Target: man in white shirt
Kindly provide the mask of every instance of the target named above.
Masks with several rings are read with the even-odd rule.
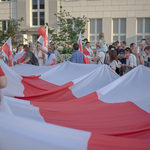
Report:
[[[126,58],[126,64],[123,66],[126,66],[126,72],[130,71],[131,70],[137,66],[137,61],[135,56],[132,52],[132,51],[128,46],[125,50]]]

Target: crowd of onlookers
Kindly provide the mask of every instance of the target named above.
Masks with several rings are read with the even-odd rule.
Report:
[[[134,68],[139,65],[143,65],[149,67],[150,67],[150,39],[142,39],[139,44],[138,47],[135,43],[131,43],[128,47],[126,41],[122,41],[121,44],[117,41],[115,42],[111,45],[106,44],[105,40],[104,39],[104,35],[102,32],[99,36],[99,40],[96,44],[96,52],[95,56],[90,46],[90,42],[86,39],[84,41],[85,44],[82,52],[76,51],[74,53],[71,61],[73,62],[80,63],[86,63],[86,59],[88,58],[89,59],[89,63],[94,64],[92,63],[99,64],[106,64],[108,65],[115,71],[120,75],[122,75],[128,72]],[[80,58],[79,57],[79,53],[83,53],[83,60],[81,61],[77,60],[76,57]],[[74,48],[74,50],[78,50],[80,48]],[[77,54],[78,52],[78,56]]]
[[[91,47],[90,43],[88,39],[84,39],[82,45],[77,43],[73,44],[73,53],[71,58],[71,62],[75,63],[96,64],[106,64],[108,65],[115,71],[120,75],[122,75],[127,72],[131,70],[140,64],[145,66],[150,67],[150,39],[142,39],[139,44],[138,47],[135,43],[131,43],[130,46],[127,46],[126,41],[122,41],[120,44],[118,40],[111,45],[106,44],[103,33],[102,32],[99,36],[99,40],[96,44],[96,51],[91,49]],[[57,46],[55,42],[51,41],[47,49],[43,48],[40,43],[36,43],[36,45],[30,42],[29,45],[27,45],[19,44],[17,48],[13,47],[13,65],[20,64],[24,64],[41,65],[39,66],[46,65],[54,65],[58,63],[59,62],[64,62],[58,50],[57,51]],[[3,59],[5,63],[8,63],[8,59],[5,54],[2,50],[2,48],[0,45],[0,59]]]

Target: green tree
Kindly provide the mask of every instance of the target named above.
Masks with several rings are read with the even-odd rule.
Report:
[[[12,38],[12,44],[16,45],[17,44],[20,42],[22,42],[22,32],[20,28],[21,24],[20,23],[25,20],[22,18],[18,19],[12,19],[8,21],[8,27],[6,31],[0,31],[0,44],[4,44],[6,40],[10,37]]]
[[[65,10],[62,11],[62,9],[56,14],[55,15],[57,19],[57,25],[56,29],[49,29],[49,34],[50,38],[56,42],[58,46],[62,47],[63,50],[61,52],[65,54],[66,53],[72,53],[72,49],[71,45],[76,42],[77,42],[79,33],[81,32],[83,36],[84,32],[85,34],[86,29],[85,27],[88,21],[87,17],[83,16],[84,17],[73,17],[70,13]]]

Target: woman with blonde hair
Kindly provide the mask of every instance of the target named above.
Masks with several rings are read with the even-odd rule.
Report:
[[[104,37],[104,33],[100,33],[99,36],[99,42],[101,46],[101,50],[104,52],[106,52],[108,50]]]

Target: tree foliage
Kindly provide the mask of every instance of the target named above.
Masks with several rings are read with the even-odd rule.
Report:
[[[22,42],[22,32],[20,28],[21,24],[20,23],[25,20],[22,18],[18,19],[12,19],[8,21],[8,27],[6,31],[0,31],[0,44],[4,44],[6,40],[10,37],[12,38],[12,44],[16,45],[17,44],[21,42]]]
[[[70,13],[65,10],[64,10],[62,11],[61,11],[56,14],[55,15],[57,19],[57,27],[54,29],[49,29],[49,34],[52,40],[56,42],[57,44],[58,45],[63,48],[62,53],[72,53],[72,44],[76,42],[77,42],[79,33],[81,32],[83,36],[84,32],[85,34],[86,29],[85,27],[88,21],[88,20],[85,16],[81,17],[73,17]]]

